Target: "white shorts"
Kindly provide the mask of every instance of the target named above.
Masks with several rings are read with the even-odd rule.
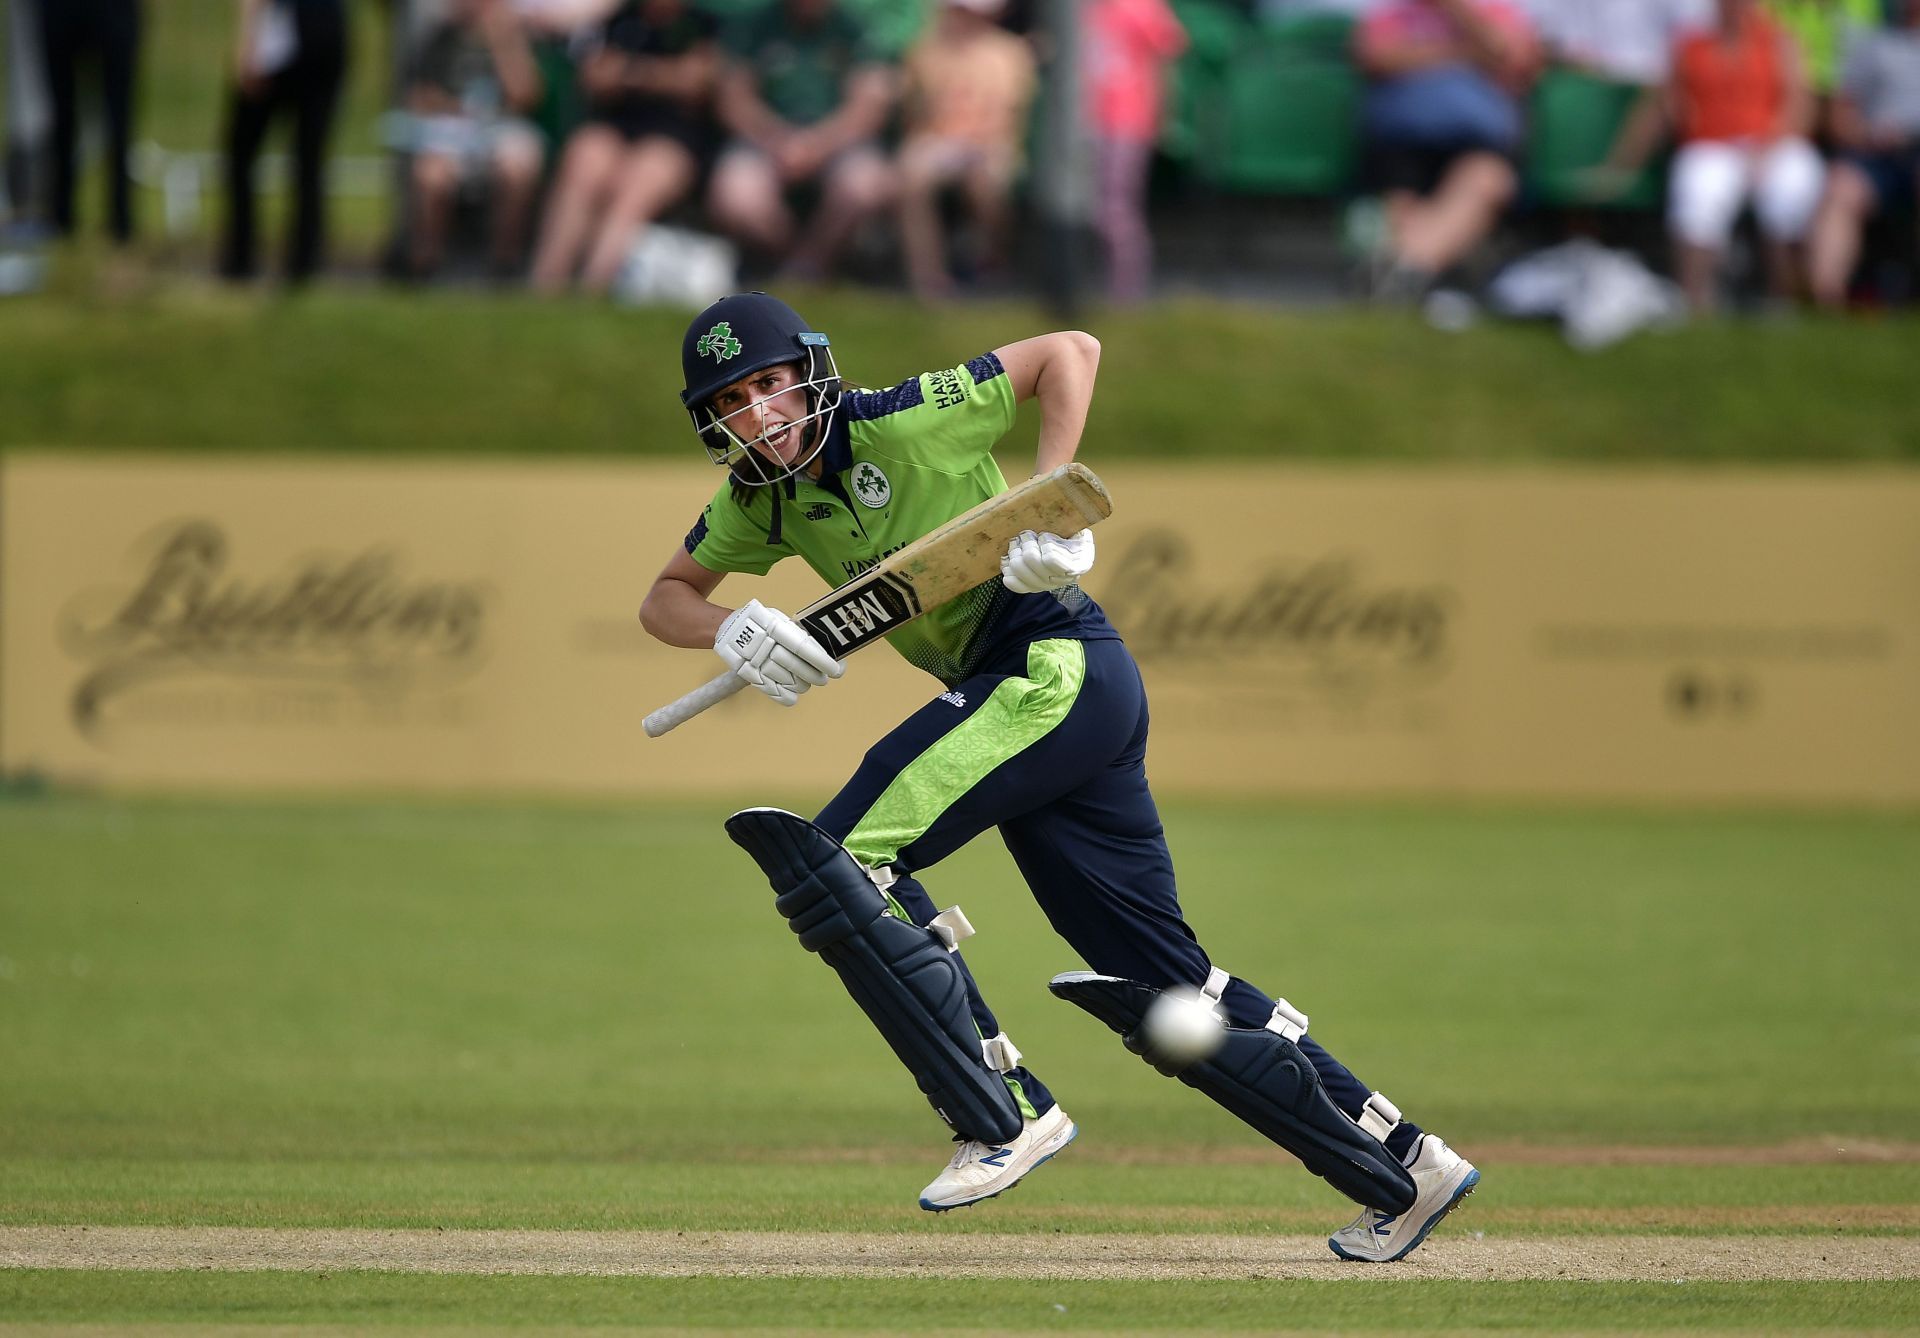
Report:
[[[1690,245],[1717,249],[1725,246],[1743,207],[1751,200],[1762,234],[1772,241],[1797,242],[1805,238],[1822,194],[1826,167],[1815,148],[1804,139],[1788,138],[1765,144],[1749,141],[1699,141],[1682,146],[1672,162],[1667,219],[1674,234]]]
[[[399,113],[392,117],[387,140],[393,147],[416,154],[449,158],[458,163],[463,180],[484,180],[503,157],[539,160],[545,149],[540,131],[531,124],[517,118],[486,118],[461,115]]]

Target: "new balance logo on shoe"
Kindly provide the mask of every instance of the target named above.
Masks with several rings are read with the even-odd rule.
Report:
[[[1417,1146],[1417,1153],[1408,1166],[1417,1194],[1412,1209],[1395,1214],[1369,1206],[1348,1226],[1334,1233],[1328,1241],[1333,1253],[1343,1259],[1373,1263],[1388,1263],[1404,1258],[1426,1239],[1433,1228],[1473,1190],[1480,1180],[1480,1172],[1435,1135],[1423,1133]]]
[[[1025,1119],[1020,1134],[1003,1145],[974,1139],[958,1143],[946,1169],[919,1195],[920,1208],[938,1212],[973,1204],[1005,1192],[1072,1141],[1078,1129],[1062,1109],[1055,1105],[1044,1115]]]

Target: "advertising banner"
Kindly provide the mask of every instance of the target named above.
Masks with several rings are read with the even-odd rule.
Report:
[[[1116,497],[1086,589],[1104,604],[1141,663],[1155,712],[1149,766],[1158,791],[1210,795],[1399,793],[1466,797],[1909,804],[1920,799],[1920,482],[1912,472],[1747,472],[1394,470],[1094,462]],[[830,795],[876,738],[942,687],[879,647],[852,660],[846,677],[785,710],[748,691],[658,741],[645,738],[639,720],[718,670],[712,653],[659,646],[637,624],[639,601],[712,492],[717,476],[704,465],[19,456],[0,464],[0,769],[123,787],[547,791],[650,795]],[[730,577],[715,599],[799,608],[821,592],[817,577],[792,561],[764,580]]]

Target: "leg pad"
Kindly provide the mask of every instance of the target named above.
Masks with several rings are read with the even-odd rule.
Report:
[[[736,813],[725,823],[729,836],[755,858],[776,892],[776,906],[806,948],[826,960],[905,1066],[942,1119],[965,1138],[1004,1143],[1021,1133],[1023,1118],[1005,1078],[989,1064],[969,1007],[965,979],[945,936],[896,917],[865,869],[831,835],[804,819],[781,810],[761,808]]]
[[[1412,1207],[1416,1194],[1412,1177],[1373,1135],[1341,1111],[1326,1094],[1314,1066],[1293,1040],[1274,1029],[1227,1028],[1224,1040],[1213,1056],[1168,1073],[1209,1097],[1299,1159],[1309,1170],[1358,1203],[1398,1214]],[[1087,1010],[1121,1036],[1128,1049],[1152,1062],[1140,1025],[1161,990],[1138,982],[1086,972],[1073,972],[1054,977],[1050,992]]]

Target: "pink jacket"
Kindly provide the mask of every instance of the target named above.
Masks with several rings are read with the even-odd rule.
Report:
[[[1092,124],[1098,134],[1106,138],[1151,142],[1158,137],[1164,86],[1164,66],[1185,51],[1188,37],[1165,0],[1091,0],[1083,14],[1085,74]]]

